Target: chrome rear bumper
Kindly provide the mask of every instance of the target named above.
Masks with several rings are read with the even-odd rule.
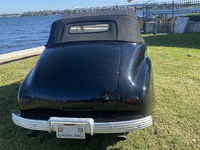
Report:
[[[48,132],[56,131],[57,122],[58,123],[64,122],[73,123],[80,123],[80,122],[85,124],[85,129],[86,133],[91,133],[89,134],[93,135],[93,133],[119,133],[128,132],[130,131],[142,129],[148,127],[152,125],[152,117],[150,116],[144,117],[144,118],[126,121],[110,122],[93,122],[95,121],[91,118],[70,118],[56,117],[52,117],[48,120],[44,121],[45,120],[37,120],[20,117],[20,114],[16,114],[12,113],[12,118],[14,123],[19,126],[29,129],[33,130],[50,131]]]

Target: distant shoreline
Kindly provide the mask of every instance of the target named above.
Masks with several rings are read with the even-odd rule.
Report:
[[[64,14],[57,14],[43,15],[29,15],[15,14],[0,14],[0,18],[8,18],[17,17],[15,18],[20,17],[24,17],[37,16],[49,16],[62,15],[66,15]]]
[[[26,12],[19,14],[21,13],[4,14],[0,14],[0,18],[16,17],[33,16],[48,16],[53,15],[51,16],[58,15],[67,15],[77,13],[78,9],[66,9],[64,10],[54,10],[56,11],[51,10],[35,11],[30,11]],[[163,8],[164,9],[160,9],[159,7],[160,5],[157,6],[152,9],[148,10],[151,11],[157,11],[161,13],[164,11],[170,11],[173,9],[169,8],[168,4],[161,4]],[[145,6],[143,9],[143,7],[142,5],[140,6],[136,6],[138,7],[132,6],[127,8],[134,11],[135,7],[137,12],[139,11],[143,11],[145,8],[144,12],[145,10],[146,12]],[[187,7],[183,4],[182,3],[182,7],[176,8],[178,7],[174,7],[174,10],[195,9],[197,9],[195,5],[195,7]],[[85,12],[88,10],[83,8],[83,9],[80,11]],[[95,9],[95,11],[103,11],[100,8],[99,9]],[[198,5],[198,9],[199,11],[199,7]]]
[[[31,16],[27,16],[19,15],[15,16],[11,15],[13,16],[8,16],[4,17],[0,16],[0,18],[12,18],[25,17],[32,17],[37,16],[37,15]],[[54,15],[41,15],[44,16],[56,16]],[[56,14],[59,15],[63,15],[61,14]],[[38,16],[39,16],[40,15],[38,15]]]

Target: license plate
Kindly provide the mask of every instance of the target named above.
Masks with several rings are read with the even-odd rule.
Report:
[[[85,125],[83,124],[75,123],[77,124],[63,123],[58,123],[57,126],[56,135],[57,133],[57,138],[66,138],[81,139],[85,139]]]

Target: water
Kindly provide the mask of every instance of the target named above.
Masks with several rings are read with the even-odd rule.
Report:
[[[41,46],[45,45],[48,39],[50,31],[51,25],[54,21],[59,19],[63,16],[32,16],[28,17],[20,17],[4,18],[0,18],[0,54],[3,54],[16,51],[32,48]]]

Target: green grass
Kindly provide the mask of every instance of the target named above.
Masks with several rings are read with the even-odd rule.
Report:
[[[40,132],[37,138],[30,138],[25,136],[28,130],[17,126],[12,122],[11,115],[12,112],[19,113],[17,98],[17,94],[20,84],[26,75],[36,62],[39,57],[34,57],[6,64],[0,66],[0,138],[0,149],[38,149],[60,149],[58,150],[67,149],[92,149],[90,150],[107,149],[111,150],[116,149],[150,149],[154,150],[161,149],[200,149],[200,91],[200,33],[187,33],[183,34],[147,35],[143,35],[148,46],[148,50],[147,55],[151,58],[152,62],[154,75],[155,97],[157,102],[153,116],[153,125],[145,129],[131,132],[127,135],[127,141],[118,141],[112,138],[112,134],[104,135],[95,134],[93,137],[86,135],[86,140],[79,140],[57,139],[54,133],[50,134],[47,132]]]

